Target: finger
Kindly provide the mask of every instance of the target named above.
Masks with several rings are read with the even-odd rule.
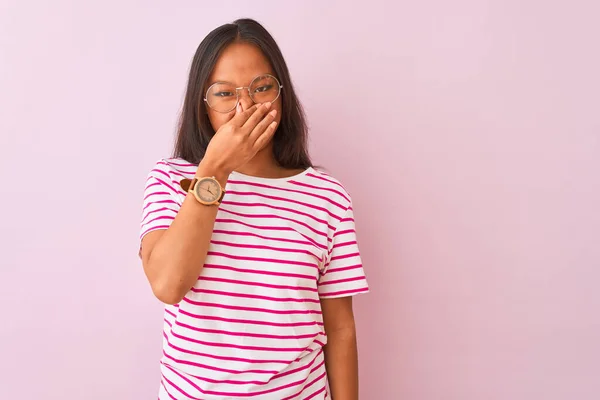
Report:
[[[251,116],[247,120],[243,125],[242,128],[248,132],[250,132],[260,123],[267,113],[271,106],[270,102],[256,106],[258,107]]]
[[[247,121],[249,117],[253,115],[257,108],[257,105],[253,105],[253,106],[245,110],[243,110],[241,103],[238,103],[237,107],[236,108],[236,112],[232,120],[230,121],[236,126],[243,126],[246,121]]]
[[[250,134],[250,140],[253,141],[257,140],[264,132],[274,120],[277,114],[277,110],[273,110],[267,114],[254,128]]]
[[[257,139],[254,143],[253,147],[254,151],[258,152],[262,150],[272,138],[276,131],[277,126],[277,122],[273,121]]]

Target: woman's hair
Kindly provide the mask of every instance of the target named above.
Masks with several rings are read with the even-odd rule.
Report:
[[[304,111],[295,93],[287,66],[280,50],[273,38],[262,25],[251,19],[239,19],[231,23],[220,26],[206,36],[197,49],[191,65],[183,108],[181,112],[174,152],[174,156],[196,164],[204,157],[208,144],[215,132],[209,120],[204,99],[208,79],[220,55],[227,46],[235,42],[244,42],[257,46],[269,61],[277,78],[283,87],[281,93],[282,106],[280,123],[273,139],[273,150],[276,161],[284,168],[297,169],[305,169],[312,166],[307,147],[307,128]]]

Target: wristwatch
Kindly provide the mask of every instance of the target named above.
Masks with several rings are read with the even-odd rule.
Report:
[[[183,179],[180,181],[180,185],[184,191],[193,193],[194,196],[201,204],[209,206],[214,205],[220,205],[221,202],[225,194],[225,190],[221,186],[218,180],[214,177],[201,177],[203,178]]]

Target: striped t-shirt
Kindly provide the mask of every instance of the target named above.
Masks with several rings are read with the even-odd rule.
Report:
[[[159,399],[329,399],[323,349],[327,341],[321,312],[320,299],[348,296],[369,292],[357,244],[351,199],[337,179],[310,167],[300,174],[289,178],[275,179],[253,177],[234,172],[229,177],[224,198],[219,208],[205,264],[196,283],[179,304],[165,306],[163,350]],[[197,166],[180,159],[165,159],[158,162],[147,177],[140,237],[154,230],[167,229],[175,217],[186,195],[178,184],[181,179],[194,177]]]

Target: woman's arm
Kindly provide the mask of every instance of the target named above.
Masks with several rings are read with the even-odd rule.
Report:
[[[218,206],[205,206],[198,202],[192,193],[188,193],[177,215],[168,229],[150,232],[142,240],[141,256],[145,273],[155,295],[161,301],[168,304],[177,304],[194,284],[199,276],[207,254],[218,209]],[[201,163],[197,170],[196,177],[214,176],[220,183],[225,188],[228,174],[206,166]]]
[[[358,400],[358,360],[356,334],[352,305],[352,297],[341,297],[343,298],[321,299],[321,305],[323,314],[325,329],[328,338],[328,342],[324,349],[327,374],[333,400]]]
[[[170,226],[165,230],[159,230],[148,233],[143,239],[140,253],[146,275],[156,297],[163,302],[169,304],[178,304],[198,279],[207,255],[218,209],[216,206],[206,206],[199,203],[192,194],[188,194]],[[267,113],[272,104],[266,103],[259,105],[255,105],[244,111],[239,103],[234,117],[219,128],[209,143],[205,156],[196,173],[197,178],[214,176],[224,188],[230,172],[248,162],[274,135],[277,124],[273,122],[276,114],[275,110]]]

